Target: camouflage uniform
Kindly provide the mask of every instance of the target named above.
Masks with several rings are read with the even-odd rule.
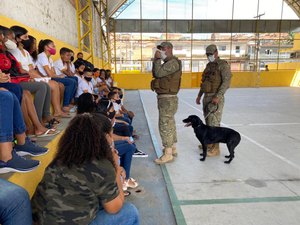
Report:
[[[40,225],[51,225],[58,224],[71,225],[75,224],[86,225],[90,223],[96,216],[96,214],[101,207],[101,203],[105,203],[111,201],[119,195],[119,191],[117,186],[116,179],[115,170],[111,162],[104,160],[97,161],[95,160],[90,163],[87,163],[81,167],[74,167],[70,168],[63,166],[51,165],[46,169],[45,174],[32,199],[33,221]]]
[[[163,146],[166,148],[172,148],[173,144],[177,142],[176,125],[174,116],[177,111],[178,105],[178,98],[176,94],[179,91],[178,82],[176,83],[173,91],[172,88],[166,88],[170,90],[164,91],[155,90],[157,93],[159,116],[159,130],[162,141]],[[172,58],[167,58],[163,64],[161,64],[161,60],[155,60],[153,63],[153,73],[154,77],[158,79],[166,77],[180,71],[180,77],[181,75],[181,61],[177,57],[173,56]],[[171,86],[172,78],[168,84],[166,80],[166,83],[162,85],[167,87]],[[180,85],[180,78],[179,80],[179,87]]]
[[[217,89],[216,91],[210,92],[206,92],[205,90],[201,90],[204,92],[203,104],[203,108],[204,116],[206,119],[206,124],[210,126],[220,126],[222,115],[224,104],[224,95],[227,89],[229,88],[231,79],[231,74],[230,67],[226,61],[219,58],[212,62],[208,63],[203,73],[202,78],[202,83],[205,82],[206,76],[207,73],[207,78],[208,80],[210,75],[215,73],[218,70],[221,77],[221,83]],[[215,97],[215,96],[219,98],[218,107],[218,108],[216,112],[210,113],[208,109],[208,104],[211,103],[213,97]]]

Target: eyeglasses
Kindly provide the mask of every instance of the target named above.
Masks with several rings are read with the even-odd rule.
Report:
[[[212,53],[206,53],[206,56],[212,56],[214,54]]]

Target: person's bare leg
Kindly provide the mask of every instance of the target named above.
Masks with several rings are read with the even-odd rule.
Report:
[[[32,124],[28,114],[28,112],[25,100],[26,96],[27,95],[23,93],[22,97],[21,108],[24,120],[26,127],[26,132],[29,134],[34,134],[34,130],[35,130],[33,125]]]
[[[50,82],[49,80],[49,85],[51,89],[51,102],[53,107],[54,113],[53,111],[53,116],[60,116],[62,113],[61,107],[61,103],[60,99],[61,99],[59,83],[55,81],[51,80]]]
[[[6,162],[10,160],[11,158],[12,160],[12,142],[2,142],[4,143],[0,143],[0,160]]]
[[[58,82],[60,93],[60,103],[64,102],[63,101],[64,96],[64,92],[65,88],[63,84]]]
[[[15,136],[17,140],[17,144],[20,145],[24,145],[25,143],[26,134],[24,133],[20,134],[16,134]]]
[[[45,133],[48,129],[41,124],[38,118],[33,101],[31,94],[29,91],[23,90],[24,95],[23,96],[25,101],[25,105],[26,105],[29,117],[33,125],[35,130],[35,134],[38,135]]]

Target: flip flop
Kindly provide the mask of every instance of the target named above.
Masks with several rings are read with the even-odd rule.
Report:
[[[49,137],[54,136],[60,133],[60,131],[57,131],[53,129],[48,129],[47,131],[42,134],[38,135],[35,136],[38,137]],[[50,132],[54,132],[55,133],[50,133]]]

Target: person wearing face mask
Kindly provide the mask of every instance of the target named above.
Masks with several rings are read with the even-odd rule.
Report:
[[[92,73],[91,69],[87,68],[84,69],[84,70],[82,79],[78,86],[78,87],[75,98],[79,98],[80,95],[84,93],[88,93],[93,94],[93,85],[91,81],[93,76]]]
[[[220,126],[224,104],[224,95],[226,91],[230,86],[231,79],[232,75],[230,70],[230,66],[227,61],[223,60],[218,57],[218,53],[217,46],[213,44],[206,47],[206,55],[209,62],[203,72],[202,77],[200,88],[198,95],[196,99],[196,104],[200,105],[201,98],[204,93],[203,104],[203,111],[205,119],[206,125],[213,126]],[[219,143],[215,143],[208,146],[207,156],[216,156],[220,154]]]
[[[70,105],[73,98],[74,98],[76,91],[76,81],[75,81],[71,79],[66,79],[56,74],[51,56],[56,54],[56,49],[55,45],[53,41],[48,39],[44,39],[46,40],[42,40],[39,42],[38,49],[39,53],[37,61],[37,67],[42,76],[51,78],[51,80],[55,80],[55,81],[63,84],[65,88],[63,98],[63,108],[64,112],[68,113],[70,109],[71,105]],[[62,114],[61,117],[70,117],[70,116],[66,114]]]
[[[154,78],[151,83],[151,89],[157,93],[157,98],[159,113],[159,130],[162,141],[163,147],[163,155],[159,158],[155,160],[155,163],[160,164],[171,162],[174,160],[173,156],[177,156],[176,145],[177,139],[175,117],[174,117],[178,107],[178,100],[177,93],[179,92],[181,80],[182,70],[182,66],[181,62],[178,58],[173,55],[173,47],[172,43],[168,42],[163,42],[156,48],[160,49],[155,52],[153,62],[153,66],[152,73]],[[163,64],[161,63],[163,60]]]

